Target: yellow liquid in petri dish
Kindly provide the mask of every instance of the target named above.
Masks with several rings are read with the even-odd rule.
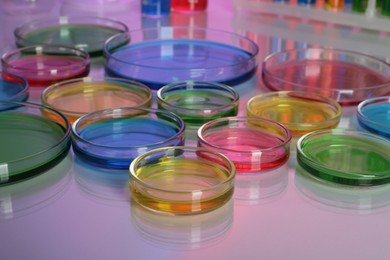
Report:
[[[336,127],[339,122],[341,112],[338,108],[331,104],[308,99],[290,97],[277,96],[252,102],[248,104],[247,115],[251,117],[259,117],[269,119],[283,124],[291,131],[292,135],[297,136],[302,135],[315,130],[322,129],[328,129]]]
[[[147,94],[139,90],[131,89],[116,83],[102,82],[81,82],[79,83],[75,83],[64,88],[59,88],[50,92],[50,94],[46,96],[46,102],[53,108],[63,112],[72,123],[81,116],[88,113],[103,109],[110,108],[128,106],[150,106],[150,99]]]
[[[168,158],[161,161],[148,165],[142,167],[137,170],[136,174],[143,184],[133,180],[130,181],[130,189],[132,193],[133,199],[141,205],[152,210],[176,214],[194,214],[206,212],[217,208],[225,204],[232,197],[233,191],[233,180],[226,182],[231,174],[224,168],[220,165],[204,159],[184,158],[176,159]]]

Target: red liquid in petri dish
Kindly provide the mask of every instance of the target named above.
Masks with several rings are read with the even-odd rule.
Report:
[[[289,155],[289,144],[285,145],[285,141],[283,139],[269,133],[256,131],[249,129],[239,129],[229,128],[211,132],[202,137],[208,144],[199,141],[198,145],[221,153],[228,157],[235,164],[237,172],[253,172],[275,168],[280,166],[287,162]]]
[[[79,57],[59,56],[47,56],[43,55],[41,56],[29,56],[20,58],[16,60],[9,61],[7,65],[3,68],[4,77],[7,77],[7,73],[18,75],[26,79],[31,87],[43,87],[68,79],[87,76],[89,73],[89,64],[86,64],[85,60]]]
[[[181,11],[186,12],[197,11],[201,11],[206,10],[208,0],[171,0],[171,10],[174,11]]]
[[[271,66],[265,70],[269,73],[263,73],[263,79],[264,83],[269,89],[278,91],[281,90],[299,90],[318,93],[336,100],[342,105],[355,105],[369,97],[386,95],[390,93],[390,87],[376,87],[390,82],[389,78],[373,70],[359,65],[336,61],[324,61],[306,60],[304,61],[293,61]]]

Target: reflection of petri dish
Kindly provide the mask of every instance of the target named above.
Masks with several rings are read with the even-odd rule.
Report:
[[[0,113],[0,141],[1,145],[0,154],[0,185],[11,183],[26,179],[43,172],[58,164],[68,153],[70,146],[70,124],[64,116],[50,108],[36,104],[13,102],[13,106],[19,106],[15,109],[2,111]],[[0,104],[10,104],[6,101],[0,101]]]
[[[368,133],[353,130],[341,129],[335,129],[331,130],[321,130],[310,133],[300,138],[297,144],[297,159],[300,166],[307,171],[317,177],[328,181],[347,185],[360,186],[368,186],[384,184],[390,182],[390,141],[379,136]]]
[[[331,98],[337,101],[342,105],[355,105],[369,97],[388,95],[390,92],[390,65],[379,59],[366,55],[360,53],[342,50],[314,48],[304,48],[278,52],[270,55],[263,61],[262,74],[264,84],[270,89],[275,91],[284,90],[296,90],[317,93]]]
[[[357,213],[362,215],[375,213],[390,206],[390,200],[388,199],[390,195],[390,184],[373,187],[363,187],[359,188],[355,187],[350,187],[343,185],[328,182],[324,180],[315,177],[298,165],[296,168],[296,173],[294,178],[297,189],[307,198],[316,205],[329,210],[346,214],[350,213],[355,214]]]
[[[142,239],[154,246],[166,249],[175,250],[188,250],[204,248],[217,244],[223,239],[230,229],[233,223],[233,215],[234,207],[232,199],[223,206],[213,211],[204,214],[185,216],[173,216],[161,214],[148,210],[136,203],[131,203],[132,220]]]
[[[187,126],[192,126],[197,127],[211,120],[223,117],[232,116],[236,116],[238,112],[238,106],[239,94],[233,89],[226,85],[217,83],[201,81],[182,81],[169,84],[159,89],[157,93],[158,107],[175,113],[181,117]]]
[[[294,136],[302,135],[316,130],[333,128],[337,126],[340,120],[342,110],[340,105],[335,101],[326,97],[314,93],[297,91],[281,91],[279,92],[272,92],[256,96],[250,99],[247,104],[247,115],[251,117],[267,118],[268,119],[279,122],[288,128]]]
[[[28,99],[28,82],[23,78],[15,75],[7,74],[4,75],[1,71],[0,74],[0,100],[14,101],[18,101],[20,102],[24,101]],[[10,103],[0,103],[0,111],[6,109],[12,108],[14,104]]]
[[[237,172],[243,173],[248,172],[255,172],[275,168],[281,166],[288,160],[289,156],[291,135],[289,130],[282,125],[276,122],[270,120],[258,118],[236,117],[229,117],[213,120],[203,125],[198,131],[198,146],[213,150],[221,153],[225,155],[234,162]]]
[[[109,78],[96,78],[86,77],[59,82],[46,88],[42,94],[41,99],[42,104],[49,106],[64,114],[69,120],[72,123],[80,117],[88,113],[107,108],[127,106],[143,106],[150,107],[152,100],[152,93],[148,87],[138,82],[121,79]]]
[[[166,147],[152,150],[137,157],[130,165],[130,188],[133,200],[142,206],[153,211],[174,215],[189,215],[203,213],[219,208],[228,202],[232,196],[234,188],[234,184],[235,168],[232,162],[226,157],[216,152],[201,148],[180,146],[182,147]]]
[[[47,86],[54,83],[68,79],[87,76],[89,72],[90,60],[88,53],[74,48],[59,46],[31,46],[9,51],[2,56],[2,62],[4,78],[8,73],[18,75],[26,79],[31,87],[39,86],[37,87]]]
[[[76,16],[78,17],[58,17],[38,19],[28,22],[16,28],[14,32],[17,46],[22,47],[33,45],[43,45],[47,44],[54,45],[62,45],[77,48],[86,51],[92,56],[98,56],[102,55],[103,44],[107,39],[116,34],[129,31],[126,25],[118,21],[100,17]]]
[[[236,203],[247,205],[257,205],[261,203],[267,203],[275,200],[279,198],[282,193],[286,190],[288,183],[288,164],[286,163],[278,168],[267,171],[262,172],[258,174],[257,173],[251,174],[237,174],[235,180],[235,191],[233,197]]]
[[[153,89],[157,89],[174,81],[187,80],[197,80],[218,82],[233,86],[241,83],[252,77],[256,73],[258,48],[256,44],[247,38],[233,33],[197,27],[159,27],[133,31],[128,34],[117,35],[106,41],[104,48],[104,53],[106,60],[106,72],[109,76],[132,79],[144,83]]]
[[[113,108],[96,111],[83,116],[76,120],[72,127],[72,146],[75,153],[78,157],[86,162],[99,167],[113,169],[127,169],[134,158],[152,149],[167,146],[172,146],[183,145],[184,141],[184,122],[177,116],[171,112],[143,107],[122,107],[120,108]]]
[[[385,137],[390,138],[390,96],[384,96],[380,97],[368,99],[359,104],[357,112],[357,118],[360,125],[365,129],[376,134],[381,135]]]
[[[116,207],[124,207],[128,208],[130,202],[129,179],[128,170],[117,170],[100,168],[92,166],[77,158],[75,158],[73,167],[74,171],[74,177],[78,186],[88,197],[94,201],[104,205]]]
[[[59,164],[42,174],[25,182],[14,183],[13,185],[3,186],[0,189],[0,222],[2,218],[6,220],[28,215],[50,205],[52,203],[61,197],[66,191],[71,179],[69,172],[71,168],[72,162],[71,156],[69,153]]]

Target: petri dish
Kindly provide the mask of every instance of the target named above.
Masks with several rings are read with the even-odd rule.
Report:
[[[0,70],[0,100],[9,101],[17,101],[22,102],[27,100],[29,95],[28,88],[28,82],[24,78],[14,75],[8,74],[4,74]],[[3,102],[5,103],[0,103],[0,111],[6,109],[10,108],[15,107],[15,103],[9,103]]]
[[[290,142],[292,137],[290,131],[282,125],[276,122],[267,119],[244,117],[229,117],[214,120],[207,123],[200,127],[198,131],[198,146],[216,151],[225,155],[234,162],[237,172],[242,173],[258,172],[279,167],[288,161],[290,150]]]
[[[343,106],[356,105],[367,98],[371,97],[382,96],[390,94],[390,65],[384,61],[361,53],[343,50],[315,48],[303,48],[301,49],[295,49],[274,53],[265,58],[262,69],[262,75],[263,83],[270,89],[274,91],[283,91],[294,90],[317,93],[331,98],[337,101]]]
[[[302,168],[317,178],[336,183],[354,186],[370,186],[384,184],[390,182],[390,140],[373,134],[360,131],[345,129],[332,129],[330,130],[321,130],[315,131],[304,136],[299,139],[297,145],[297,161]]]
[[[37,46],[30,46],[9,51],[5,53],[2,57],[3,74],[14,74],[25,78],[28,82],[30,87],[45,87],[54,83],[73,78],[83,77],[89,75],[90,65],[90,59],[89,54],[79,49],[62,46],[47,45],[43,46]]]
[[[165,213],[173,215],[189,215],[203,213],[216,209],[226,204],[232,197],[234,189],[235,166],[228,158],[221,154],[211,150],[195,147],[165,147],[153,150],[143,154],[136,158],[131,164],[129,169],[130,173],[130,188],[133,200],[140,205],[153,211]]]
[[[371,132],[385,137],[390,138],[390,96],[382,96],[384,97],[371,98],[364,101],[359,104],[357,110],[357,118],[360,126],[366,130]]]
[[[48,44],[53,45],[62,45],[77,48],[87,52],[92,56],[101,56],[102,54],[104,42],[112,36],[119,33],[123,33],[128,31],[128,27],[124,24],[118,21],[106,18],[89,16],[76,16],[74,17],[63,16],[59,17],[54,17],[38,19],[23,24],[15,29],[14,34],[17,47],[24,47],[32,45],[44,45]]]
[[[48,107],[36,104],[24,102],[0,101],[0,104],[14,107],[14,109],[0,111],[0,141],[2,149],[0,149],[0,185],[14,183],[32,177],[45,171],[58,164],[68,153],[70,146],[70,125],[66,118],[58,112]]]
[[[238,112],[239,100],[239,94],[232,88],[226,85],[218,83],[203,81],[195,81],[189,80],[171,83],[159,89],[157,93],[158,107],[161,109],[167,110],[177,114],[183,119],[187,127],[198,127],[211,120],[223,117],[236,116]]]
[[[175,81],[190,80],[212,81],[234,86],[248,80],[256,73],[257,65],[258,46],[248,38],[233,33],[199,27],[175,27],[163,26],[154,28],[148,28],[132,31],[126,34],[119,34],[108,39],[104,46],[105,66],[106,74],[110,76],[130,79],[142,82],[154,90]]]
[[[152,102],[152,94],[150,89],[146,86],[137,82],[123,79],[90,77],[85,77],[59,82],[48,87],[42,92],[41,99],[42,104],[46,105],[61,112],[67,117],[71,124],[80,117],[91,112],[108,108],[131,106],[141,106],[150,107]]]
[[[248,117],[253,117],[266,118],[281,123],[290,130],[293,136],[300,136],[315,130],[335,128],[338,124],[341,118],[342,108],[336,101],[321,95],[309,92],[295,91],[281,91],[277,92],[272,92],[258,95],[252,98],[247,103],[246,110]]]
[[[76,120],[72,126],[72,147],[77,157],[85,162],[98,167],[112,169],[128,169],[132,160],[141,154],[153,149],[168,146],[178,146],[184,144],[184,135],[185,125],[181,118],[170,112],[156,109],[141,107],[123,107],[119,108],[111,108],[92,112],[83,116]]]

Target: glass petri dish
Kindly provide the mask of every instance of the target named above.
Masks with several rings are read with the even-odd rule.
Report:
[[[0,100],[7,101],[17,101],[22,102],[27,100],[29,95],[28,88],[28,82],[24,78],[14,75],[9,74],[5,74],[0,71]],[[0,104],[0,111],[14,107],[15,107],[15,103],[9,103],[5,102]]]
[[[390,182],[390,142],[388,139],[369,133],[354,130],[342,129],[333,129],[329,130],[320,130],[307,134],[299,139],[297,145],[297,160],[300,166],[305,170],[318,178],[328,181],[345,185],[360,186],[370,186],[384,184]]]
[[[130,79],[142,82],[154,90],[175,81],[190,80],[212,81],[226,84],[232,86],[245,82],[255,74],[257,67],[258,46],[248,38],[232,33],[200,27],[164,27],[148,28],[132,31],[127,34],[119,34],[110,38],[104,45],[105,67],[106,73],[110,76]]]
[[[38,19],[23,24],[15,29],[14,34],[17,47],[24,47],[32,45],[44,45],[48,44],[53,45],[62,45],[77,48],[87,52],[92,56],[101,56],[102,54],[104,42],[112,36],[119,33],[123,33],[128,31],[128,27],[124,24],[118,21],[106,18],[89,16],[79,16],[71,17],[64,16],[60,17],[54,17]]]
[[[276,122],[267,119],[243,117],[230,117],[213,120],[200,127],[198,131],[198,146],[213,150],[222,153],[234,162],[238,173],[254,172],[258,172],[278,167],[284,164],[289,159],[291,135],[290,131],[282,125]]]
[[[367,98],[370,97],[382,96],[390,94],[390,65],[379,59],[363,54],[351,51],[330,49],[314,48],[304,48],[278,52],[272,54],[265,58],[262,69],[262,78],[265,86],[274,91],[287,90],[294,90],[317,93],[331,98],[337,101],[342,105],[356,105]]]
[[[72,126],[72,144],[73,150],[78,158],[89,164],[103,168],[114,169],[127,169],[134,158],[150,150],[166,146],[178,146],[184,144],[184,133],[185,125],[181,118],[170,112],[156,109],[141,107],[123,107],[119,108],[112,108],[96,111],[83,116],[76,120]]]
[[[141,106],[150,107],[152,102],[152,94],[150,89],[146,86],[137,82],[123,79],[109,78],[99,78],[85,77],[63,81],[48,87],[42,92],[41,99],[42,104],[46,105],[61,112],[67,117],[71,124],[80,117],[88,113],[108,108],[131,106]]]
[[[65,80],[73,78],[83,77],[89,75],[90,65],[90,58],[88,53],[78,49],[62,46],[47,45],[43,46],[37,46],[30,46],[9,51],[4,54],[1,59],[3,70],[3,74],[14,74],[25,78],[28,82],[30,87],[43,87]]]
[[[132,162],[129,169],[130,173],[130,188],[133,200],[142,206],[153,211],[176,215],[187,215],[203,213],[219,208],[228,202],[233,195],[234,187],[235,168],[233,163],[226,157],[219,153],[206,149],[194,147],[165,147],[150,151],[139,156]]]
[[[336,127],[340,121],[342,110],[341,106],[336,101],[321,95],[309,92],[295,91],[280,91],[278,92],[272,92],[259,95],[252,98],[247,102],[246,110],[248,117],[253,117],[266,118],[280,123],[289,129],[294,136],[299,136],[320,129],[328,129]]]
[[[157,93],[158,107],[161,109],[167,110],[177,114],[183,119],[187,127],[198,127],[211,120],[223,117],[232,116],[236,116],[238,112],[239,100],[239,94],[232,88],[226,85],[218,83],[203,81],[194,81],[190,80],[171,83],[159,89]]]
[[[59,163],[68,153],[70,146],[70,125],[66,118],[58,112],[48,107],[36,104],[24,102],[0,101],[0,104],[14,107],[14,109],[0,111],[0,141],[2,149],[0,149],[0,185],[12,183],[26,179],[41,173],[51,168]]]
[[[371,132],[385,137],[390,138],[390,96],[382,96],[384,97],[371,98],[364,101],[359,104],[357,110],[357,118],[360,126],[367,130]]]

